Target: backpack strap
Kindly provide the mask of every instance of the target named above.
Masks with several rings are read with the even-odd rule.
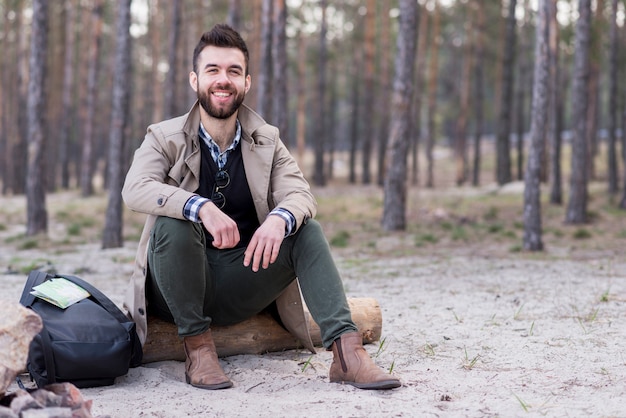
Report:
[[[20,299],[20,304],[26,307],[31,307],[35,300],[35,296],[30,293],[34,287],[42,283],[47,279],[53,276],[48,273],[38,270],[32,270],[29,274]]]
[[[105,295],[94,286],[84,280],[72,275],[58,275],[55,277],[66,279],[81,287],[91,294],[92,298],[121,323],[128,322],[130,319]]]

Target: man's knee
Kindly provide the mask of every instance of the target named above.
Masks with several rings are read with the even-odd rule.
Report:
[[[159,216],[156,220],[152,230],[151,238],[152,244],[155,249],[164,245],[169,245],[173,246],[179,250],[183,250],[186,248],[194,247],[198,245],[204,245],[204,236],[201,225],[193,222],[163,216]]]

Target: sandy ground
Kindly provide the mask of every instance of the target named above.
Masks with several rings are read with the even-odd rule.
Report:
[[[626,259],[614,256],[582,261],[516,256],[501,258],[452,254],[405,256],[377,260],[356,255],[336,257],[349,297],[375,297],[383,308],[383,343],[365,346],[377,363],[403,380],[403,387],[389,391],[365,391],[328,382],[328,370],[332,355],[321,348],[308,367],[304,367],[311,354],[297,350],[261,355],[242,355],[222,359],[223,367],[234,383],[233,389],[212,392],[196,389],[184,383],[184,364],[180,362],[153,363],[132,370],[113,386],[81,390],[86,398],[92,399],[94,416],[129,417],[285,417],[289,416],[372,417],[484,417],[492,416],[611,417],[626,416],[624,401],[626,397]],[[132,268],[133,242],[121,249],[101,250],[98,244],[81,245],[76,252],[53,255],[54,267],[60,272],[76,273],[95,284],[119,304]],[[25,278],[24,274],[7,274],[17,258],[4,249],[0,253],[1,299],[18,301]],[[38,249],[21,251],[18,258],[35,260],[43,256]]]

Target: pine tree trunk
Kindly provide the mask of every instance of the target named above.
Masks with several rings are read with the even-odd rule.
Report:
[[[30,54],[27,112],[28,124],[28,156],[26,186],[27,210],[27,228],[26,235],[31,236],[47,232],[47,214],[46,207],[44,158],[45,154],[45,128],[44,123],[46,66],[48,46],[48,35],[47,31],[48,19],[48,0],[33,0],[32,30]]]
[[[272,18],[273,0],[263,0],[262,3],[260,48],[261,54],[261,65],[258,72],[257,80],[257,97],[256,110],[266,121],[273,121],[271,113],[272,99],[272,66]]]
[[[513,93],[514,77],[514,69],[516,38],[516,17],[515,19],[516,0],[510,0],[508,14],[506,20],[506,27],[505,42],[503,54],[502,81],[502,88],[499,106],[499,110],[496,157],[496,180],[501,186],[512,181],[511,170],[510,141],[511,123],[511,113]]]
[[[66,17],[65,38],[64,75],[63,86],[61,132],[59,138],[59,162],[61,170],[61,188],[66,189],[70,188],[70,146],[73,129],[73,103],[74,69],[74,56],[76,35],[75,24],[75,13],[76,7],[75,0],[65,0]]]
[[[170,13],[170,18],[168,42],[168,70],[163,88],[164,98],[164,117],[167,119],[174,117],[177,113],[176,101],[179,81],[177,75],[178,66],[177,53],[179,46],[179,41],[181,34],[181,0],[173,0],[169,3],[171,8]]]
[[[550,196],[549,201],[553,204],[562,204],[561,152],[562,138],[561,134],[562,128],[562,110],[563,106],[561,82],[561,73],[559,59],[560,55],[559,40],[559,27],[557,19],[557,0],[550,0],[550,50],[551,94],[549,112],[550,164]]]
[[[389,162],[384,188],[384,203],[382,225],[385,230],[404,230],[406,226],[407,176],[407,160],[409,145],[411,106],[413,94],[413,85],[418,23],[418,12],[417,3],[413,0],[400,0],[399,28],[395,66],[395,72],[391,105],[391,116],[387,154]]]
[[[431,38],[431,49],[429,63],[428,99],[427,132],[426,157],[427,159],[427,170],[426,187],[430,188],[434,188],[434,147],[437,133],[436,133],[437,89],[438,72],[439,70],[438,65],[440,22],[440,8],[437,1],[434,1],[434,8],[432,12],[434,16],[433,31]]]
[[[473,58],[472,33],[475,25],[473,21],[475,17],[474,13],[469,13],[470,19],[466,26],[465,43],[463,46],[463,58],[462,71],[460,85],[460,99],[459,112],[457,120],[455,133],[456,137],[455,142],[456,180],[457,187],[463,185],[467,179],[467,131],[470,93],[471,79],[471,73]]]
[[[124,148],[124,133],[128,118],[129,91],[131,75],[130,69],[131,47],[130,27],[131,21],[130,8],[132,0],[120,0],[118,6],[117,37],[115,55],[112,113],[109,140],[108,168],[109,172],[109,191],[102,245],[103,248],[117,248],[123,246],[122,227],[123,223],[121,191],[123,183],[122,152]]]
[[[318,71],[317,77],[316,102],[315,112],[316,116],[315,125],[315,158],[313,178],[314,184],[318,186],[325,186],[326,180],[324,159],[325,153],[325,138],[327,134],[325,123],[325,114],[324,110],[326,99],[327,44],[326,39],[327,32],[326,11],[327,5],[326,0],[320,0],[320,5],[322,14],[320,25],[321,25],[319,42],[319,56],[317,65]]]
[[[587,189],[588,179],[587,161],[589,157],[586,138],[587,132],[587,111],[588,99],[589,55],[591,11],[590,0],[579,0],[578,5],[579,17],[576,24],[573,90],[572,93],[573,113],[572,117],[575,122],[572,146],[570,189],[570,196],[566,212],[565,223],[578,224],[587,222],[587,207],[588,193]]]
[[[424,73],[427,50],[429,13],[426,12],[423,7],[418,5],[419,10],[419,29],[416,62],[416,70],[413,106],[413,116],[411,131],[413,133],[411,144],[411,159],[412,163],[411,170],[411,184],[415,185],[419,185],[419,146],[422,136],[422,121],[421,117],[422,113],[424,77]]]
[[[474,117],[475,121],[474,130],[473,153],[473,164],[472,185],[477,187],[480,183],[481,149],[481,139],[483,131],[484,103],[484,79],[485,37],[485,14],[484,5],[482,0],[474,0],[473,5],[477,10],[476,49],[475,53],[474,80]]]
[[[618,0],[611,0],[610,44],[609,61],[609,100],[608,155],[608,192],[613,195],[618,192],[617,155],[616,144],[617,126],[618,96],[619,92],[618,79],[618,33],[617,24]]]
[[[86,116],[84,134],[82,141],[83,146],[81,163],[80,182],[81,193],[83,197],[90,196],[93,194],[94,154],[96,107],[98,93],[97,82],[101,59],[100,48],[102,35],[103,17],[103,0],[95,0],[92,11],[91,26],[91,45],[89,45],[88,76],[87,82],[86,105]]]
[[[272,114],[273,118],[273,124],[278,127],[282,139],[287,146],[291,145],[290,137],[288,129],[288,71],[286,26],[287,12],[285,0],[274,0],[274,14],[272,52],[273,62],[273,79],[274,93],[272,94],[273,106]]]
[[[380,19],[379,25],[381,29],[380,44],[380,67],[378,71],[380,82],[377,95],[378,99],[376,103],[378,118],[378,128],[376,136],[376,142],[378,146],[377,153],[377,184],[383,187],[386,170],[386,150],[388,142],[389,121],[389,91],[391,90],[390,79],[390,53],[392,50],[390,29],[391,31],[390,17],[389,19],[390,9],[389,0],[380,1],[381,10],[378,14]]]
[[[367,9],[364,24],[364,40],[363,44],[364,58],[364,63],[363,67],[364,75],[364,93],[363,102],[368,105],[364,108],[362,136],[362,184],[371,184],[371,154],[372,144],[375,136],[374,131],[375,108],[373,105],[376,99],[374,94],[375,84],[375,62],[376,58],[375,53],[375,22],[376,0],[367,0],[366,5]]]
[[[549,9],[549,0],[539,0],[536,30],[535,55],[532,101],[532,112],[530,134],[530,146],[526,170],[524,178],[525,183],[524,196],[524,231],[523,246],[525,250],[538,251],[543,250],[541,218],[540,188],[541,176],[541,166],[547,122],[549,91],[549,53],[548,49],[549,37],[549,27],[548,23]]]
[[[227,24],[237,31],[240,31],[241,21],[241,0],[228,0],[228,9]]]

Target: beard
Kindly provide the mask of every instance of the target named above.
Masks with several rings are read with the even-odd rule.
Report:
[[[201,91],[198,85],[198,93],[197,93],[199,102],[202,107],[211,117],[219,119],[227,119],[231,117],[239,108],[243,102],[245,98],[245,92],[241,92],[236,94],[234,100],[230,106],[226,107],[222,107],[214,106],[211,101],[211,94],[205,91]]]

